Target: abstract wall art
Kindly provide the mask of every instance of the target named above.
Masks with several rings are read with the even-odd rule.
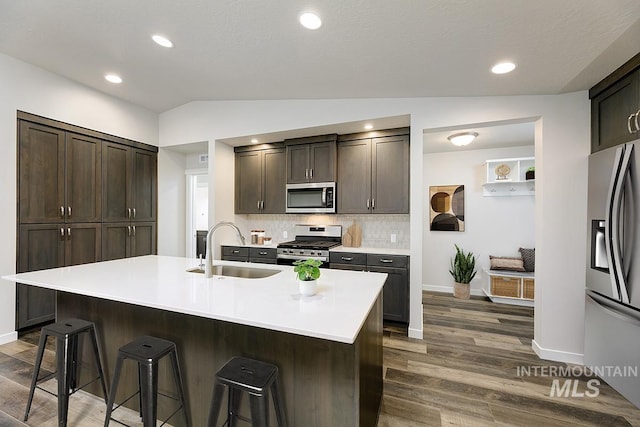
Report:
[[[430,217],[430,230],[435,231],[464,231],[465,227],[464,206],[464,185],[449,185],[445,186],[429,186],[429,193]]]

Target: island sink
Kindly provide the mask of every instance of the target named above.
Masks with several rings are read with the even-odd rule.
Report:
[[[224,265],[213,265],[213,276],[223,276],[250,279],[256,279],[269,277],[281,272],[283,270],[264,269],[251,267]],[[198,273],[205,273],[204,269],[198,267],[187,269],[187,272]]]

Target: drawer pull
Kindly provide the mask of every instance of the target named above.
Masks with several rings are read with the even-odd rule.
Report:
[[[239,254],[240,251],[238,250],[233,250],[232,253],[235,254]]]
[[[341,257],[341,260],[344,261],[351,261],[354,259],[351,257]]]
[[[637,114],[632,114],[628,117],[627,124],[627,128],[629,133],[632,134],[636,132],[632,129],[632,121],[635,115]],[[636,126],[636,131],[638,130]]]
[[[383,263],[393,263],[393,260],[389,259],[380,259],[380,262]]]
[[[260,254],[259,255],[265,256],[269,253],[268,252],[262,251],[258,253]]]

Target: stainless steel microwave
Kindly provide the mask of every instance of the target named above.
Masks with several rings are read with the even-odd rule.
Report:
[[[286,198],[287,202],[286,207],[286,213],[336,213],[335,186],[335,182],[323,182],[321,183],[313,183],[291,184],[286,184]]]

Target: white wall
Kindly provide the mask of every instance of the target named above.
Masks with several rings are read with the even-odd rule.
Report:
[[[455,253],[454,243],[464,250],[473,252],[478,258],[477,266],[478,272],[471,284],[473,294],[482,295],[481,288],[486,282],[486,278],[481,269],[489,267],[488,255],[505,256],[519,256],[518,247],[533,248],[535,239],[534,233],[535,196],[499,197],[484,197],[482,184],[486,179],[485,161],[491,159],[529,157],[534,155],[534,145],[530,146],[424,154],[424,218],[422,279],[425,289],[452,292],[453,280],[449,272],[451,258]],[[465,211],[465,228],[464,232],[444,231],[430,231],[429,226],[429,186],[450,185],[465,185],[464,205]]]
[[[177,256],[185,256],[186,225],[186,178],[185,174],[186,164],[186,154],[160,147],[158,155],[158,236],[157,251],[158,255]]]
[[[536,122],[536,201],[535,212],[536,234],[536,311],[534,348],[546,358],[579,362],[583,350],[584,282],[586,239],[586,175],[589,146],[589,100],[586,92],[552,96],[537,96],[381,99],[256,101],[201,101],[190,103],[160,115],[160,146],[178,145],[181,141],[209,141],[210,185],[216,184],[212,174],[215,140],[237,136],[256,134],[407,114],[411,115],[411,254],[412,258],[410,332],[412,336],[422,336],[422,277],[424,209],[422,130],[426,129],[496,121],[529,119]],[[233,212],[233,204],[219,196],[231,193],[229,188],[216,188],[210,203],[210,220]],[[225,178],[231,182],[231,174]]]
[[[0,212],[0,234],[3,238],[0,244],[0,275],[15,273],[16,255],[16,209],[12,201],[16,199],[16,149],[17,145],[16,132],[16,111],[19,110],[31,113],[153,145],[158,145],[158,117],[155,113],[122,101],[7,56],[0,54],[0,142],[3,154],[0,159],[0,167],[2,182],[0,189],[4,205]],[[15,287],[13,283],[0,280],[0,344],[15,339]]]

